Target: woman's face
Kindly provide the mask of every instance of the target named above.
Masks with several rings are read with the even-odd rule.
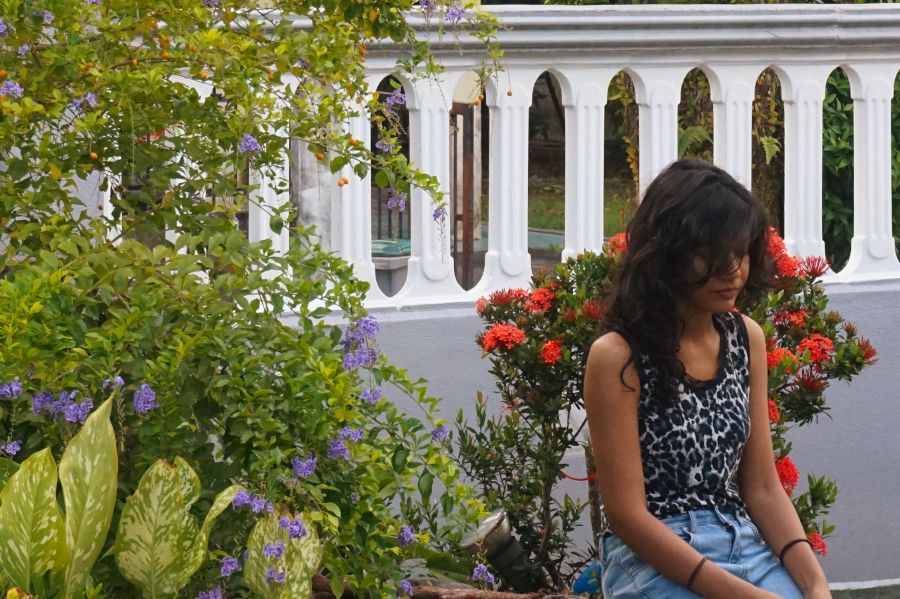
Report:
[[[722,313],[730,311],[735,307],[735,301],[738,294],[746,282],[749,274],[750,260],[748,251],[744,251],[741,255],[732,256],[731,268],[726,268],[724,274],[710,277],[702,286],[693,290],[687,297],[687,301],[698,309],[707,310],[714,313]],[[692,257],[689,264],[691,280],[699,282],[708,274],[710,267],[710,260],[700,252]]]

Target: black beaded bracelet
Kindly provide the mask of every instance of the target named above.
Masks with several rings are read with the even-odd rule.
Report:
[[[692,584],[696,576],[705,562],[709,560],[708,556],[704,556],[696,567],[694,571],[688,581],[686,587],[688,590],[692,590]]]
[[[783,567],[784,564],[783,558],[786,551],[790,548],[796,544],[801,543],[807,543],[811,549],[814,549],[813,544],[811,540],[807,538],[799,538],[789,542],[784,546],[779,555],[779,559]]]

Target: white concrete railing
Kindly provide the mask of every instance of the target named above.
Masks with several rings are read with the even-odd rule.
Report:
[[[468,293],[456,281],[450,249],[449,218],[442,226],[432,220],[431,199],[419,189],[411,193],[411,253],[406,284],[397,295],[387,298],[378,289],[371,253],[370,178],[358,179],[347,168],[348,185],[332,187],[332,247],[355,266],[358,276],[372,284],[368,304],[374,308],[469,302],[497,288],[527,286],[531,273],[527,241],[527,205],[528,115],[533,85],[542,72],[550,70],[561,84],[566,126],[565,245],[563,257],[600,249],[603,241],[604,112],[610,80],[622,69],[634,80],[640,119],[640,168],[642,189],[677,156],[677,110],[683,77],[699,66],[709,78],[714,109],[714,161],[749,187],[751,179],[752,104],[757,76],[769,66],[779,75],[785,106],[785,241],[790,251],[802,257],[825,254],[822,232],[822,108],[827,77],[838,66],[848,73],[854,105],[854,232],[850,261],[840,273],[828,275],[832,282],[858,283],[900,279],[900,269],[891,232],[891,101],[894,79],[900,67],[900,5],[804,5],[678,6],[649,5],[596,7],[505,6],[485,7],[509,27],[498,34],[506,70],[488,84],[486,101],[491,110],[489,215],[489,237],[483,279]],[[479,69],[485,51],[478,41],[463,35],[437,40],[434,24],[426,31],[420,15],[410,16],[431,39],[446,71],[435,81],[403,82],[410,115],[410,158],[417,167],[438,177],[443,191],[450,191],[449,102],[457,82],[468,72]],[[372,89],[393,70],[400,48],[388,45],[368,53]],[[362,114],[347,125],[356,139],[370,142],[368,115]]]

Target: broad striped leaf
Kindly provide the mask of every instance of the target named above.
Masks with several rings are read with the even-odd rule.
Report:
[[[0,562],[14,584],[25,590],[30,589],[32,580],[41,576],[48,570],[55,572],[61,571],[68,563],[68,554],[65,543],[65,530],[56,499],[57,471],[50,449],[46,448],[25,460],[0,493]]]
[[[323,557],[323,551],[314,525],[305,513],[300,516],[307,531],[307,536],[287,543],[287,549],[285,558],[288,566],[286,581],[286,592],[285,597],[289,598],[298,597],[309,597],[312,592],[311,581],[313,575],[318,569]]]
[[[65,500],[66,516],[65,521],[66,543],[70,560],[65,572],[63,597],[69,599],[81,594],[85,582],[104,544],[112,518],[116,500],[117,458],[115,435],[110,420],[112,402],[110,398],[88,417],[83,428],[70,442],[64,453],[59,466],[59,474]]]
[[[181,486],[182,497],[185,507],[189,508],[196,502],[200,495],[201,489],[199,478],[196,473],[185,460],[177,456],[174,463],[178,470],[178,474]]]
[[[313,573],[317,570],[322,558],[322,549],[314,526],[306,515],[300,516],[308,532],[307,536],[297,540],[290,540],[288,532],[279,527],[277,515],[268,515],[259,519],[250,536],[248,543],[249,556],[245,564],[244,580],[252,592],[262,599],[291,599],[299,597],[308,597],[311,593],[311,581]],[[263,547],[268,544],[274,544],[279,539],[286,545],[285,556],[279,559],[269,558],[262,554]],[[285,580],[283,584],[275,582],[266,583],[267,574],[270,568],[285,569]]]
[[[266,579],[269,568],[276,567],[275,561],[263,555],[262,550],[265,545],[273,543],[278,540],[287,541],[288,537],[287,533],[279,527],[276,516],[268,514],[264,517],[259,518],[250,535],[247,546],[248,556],[244,566],[244,581],[253,594],[260,599],[279,599],[282,595],[283,585],[278,583],[267,583]]]
[[[185,509],[181,494],[181,485],[177,467],[159,459],[143,476],[134,494],[128,499],[121,515],[116,540],[116,561],[120,571],[125,578],[142,589],[145,597],[156,599],[173,596],[177,592],[180,574],[184,566],[183,546],[185,535]]]
[[[242,487],[234,485],[219,493],[207,515],[199,534],[194,537],[194,541],[189,551],[185,556],[185,564],[181,579],[180,586],[184,586],[190,578],[202,565],[206,559],[210,532],[218,516],[229,507],[236,494]]]

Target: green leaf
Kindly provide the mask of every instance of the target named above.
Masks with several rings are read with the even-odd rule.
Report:
[[[688,150],[695,145],[699,145],[706,141],[712,141],[705,127],[701,126],[692,126],[685,129],[679,129],[678,136],[678,152],[679,158],[683,157]]]
[[[0,493],[0,537],[3,541],[3,550],[0,554],[0,562],[14,584],[25,590],[30,589],[32,581],[44,575],[46,571],[58,572],[64,568],[69,560],[65,542],[65,527],[56,501],[57,471],[50,449],[46,448],[25,460]]]
[[[261,599],[291,599],[299,597],[307,597],[312,593],[311,582],[313,573],[318,569],[322,559],[322,550],[314,525],[306,514],[299,516],[307,531],[307,535],[299,539],[291,540],[288,533],[278,525],[279,515],[268,515],[264,518],[259,519],[251,534],[247,545],[249,554],[245,565],[244,580],[250,590]],[[262,554],[263,547],[279,540],[284,543],[286,549],[284,557],[280,559],[268,558]],[[269,568],[284,567],[285,582],[267,584],[266,579]]]
[[[389,180],[387,174],[384,170],[378,170],[375,175],[375,180],[381,189],[389,186]]]
[[[178,472],[179,481],[181,486],[182,499],[186,508],[188,508],[196,502],[200,495],[201,489],[199,478],[196,473],[185,460],[177,455],[174,462]]]
[[[203,525],[185,558],[185,565],[181,577],[180,586],[186,585],[190,578],[202,565],[206,559],[210,533],[217,518],[231,503],[237,493],[243,487],[236,485],[232,485],[217,495],[215,500],[207,515]]]
[[[116,562],[120,571],[125,578],[143,590],[144,596],[154,599],[175,595],[184,565],[185,510],[177,467],[169,464],[164,460],[159,460],[149,468],[142,478],[135,492],[127,501],[122,511],[116,541]]]
[[[5,486],[13,474],[15,474],[20,468],[18,464],[6,458],[0,458],[0,488]]]
[[[780,142],[775,138],[767,136],[763,136],[759,138],[759,140],[765,151],[766,159],[766,164],[770,164],[772,159],[780,149]]]
[[[393,454],[392,461],[393,470],[398,473],[402,473],[406,466],[410,453],[404,446],[400,445]]]
[[[70,559],[65,572],[63,596],[67,599],[80,596],[86,580],[104,545],[112,518],[116,500],[117,475],[118,463],[114,431],[110,421],[110,416],[113,399],[103,402],[100,408],[88,417],[83,428],[70,442],[61,459],[59,473],[66,506],[65,534],[66,544]]]
[[[434,475],[429,472],[424,472],[420,477],[418,481],[418,488],[423,500],[427,503],[429,502],[431,497],[434,478]]]

